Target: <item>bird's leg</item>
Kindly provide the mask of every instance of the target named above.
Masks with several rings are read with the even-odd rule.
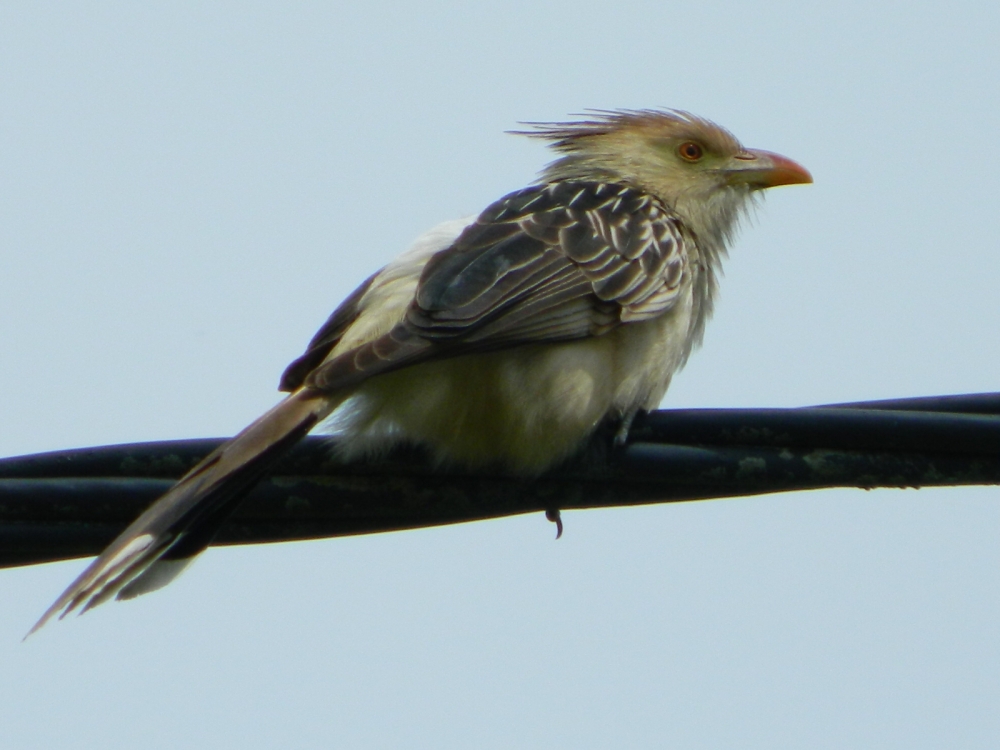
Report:
[[[622,419],[614,436],[613,445],[616,448],[622,448],[627,442],[631,426],[640,409],[636,408],[623,415]]]
[[[561,511],[557,508],[556,508],[546,510],[545,515],[547,520],[556,524],[557,530],[556,539],[560,538],[563,532],[563,525],[561,517]]]

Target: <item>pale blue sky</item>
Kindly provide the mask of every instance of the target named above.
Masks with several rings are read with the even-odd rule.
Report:
[[[588,108],[677,106],[717,120],[750,145],[784,153],[811,168],[816,185],[774,190],[730,255],[720,305],[705,342],[666,398],[672,406],[789,406],[873,398],[998,390],[1000,133],[1000,10],[995,3],[781,2],[541,3],[19,3],[0,6],[0,456],[98,444],[232,434],[275,401],[278,376],[342,297],[426,227],[471,212],[531,180],[548,157],[540,144],[503,134],[520,120],[559,119]],[[838,491],[568,514],[560,542],[542,515],[405,533],[208,552],[179,582],[157,594],[56,624],[21,645],[20,638],[85,561],[0,571],[0,746],[7,748],[345,747],[522,748],[888,748],[993,747],[1000,732],[1000,489]]]

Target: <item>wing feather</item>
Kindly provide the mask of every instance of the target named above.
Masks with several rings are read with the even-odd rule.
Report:
[[[342,337],[349,326],[354,323],[360,313],[359,304],[378,274],[371,275],[341,303],[315,335],[307,347],[306,352],[287,367],[282,375],[279,387],[280,391],[291,392],[300,387],[311,372],[324,361]]]
[[[687,250],[693,240],[676,217],[658,199],[625,185],[563,180],[518,191],[490,206],[447,248],[432,256],[425,266],[414,299],[403,320],[384,336],[319,364],[305,380],[310,386],[326,390],[347,387],[376,374],[423,361],[527,344],[573,340],[603,334],[619,325],[655,318],[672,308],[693,269]],[[316,350],[332,338],[328,333]]]

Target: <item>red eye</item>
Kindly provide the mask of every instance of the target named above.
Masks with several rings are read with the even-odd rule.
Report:
[[[699,160],[703,157],[703,149],[701,145],[691,140],[680,145],[678,152],[682,158],[690,162],[695,162]]]

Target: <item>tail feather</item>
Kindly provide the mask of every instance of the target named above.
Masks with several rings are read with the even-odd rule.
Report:
[[[168,559],[161,557],[148,567],[141,574],[134,578],[117,593],[116,600],[127,600],[162,588],[170,583],[184,571],[195,557],[189,557],[181,559]]]
[[[32,634],[58,613],[60,619],[79,608],[81,614],[115,596],[129,598],[163,586],[175,577],[191,558],[207,547],[218,530],[244,497],[281,456],[335,408],[337,401],[315,391],[303,389],[292,394],[237,435],[212,452],[143,513],[99,555],[52,605],[27,634]]]

